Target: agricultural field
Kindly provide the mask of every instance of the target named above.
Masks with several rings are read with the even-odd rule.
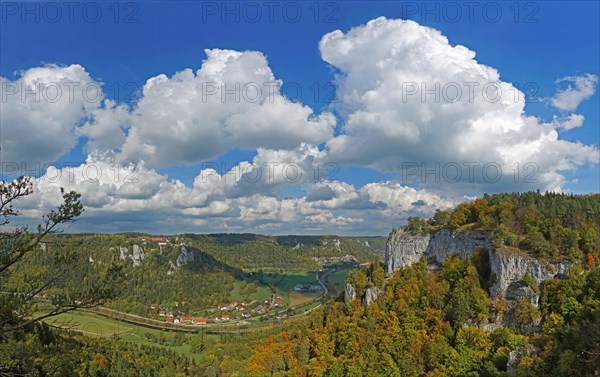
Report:
[[[323,292],[300,292],[290,291],[289,296],[290,306],[295,306],[300,305],[317,298],[321,297],[322,293]]]
[[[192,358],[197,362],[202,362],[206,356],[232,341],[241,337],[253,338],[265,332],[269,333],[277,325],[272,323],[253,322],[250,329],[246,329],[244,335],[238,335],[234,333],[222,334],[208,333],[220,329],[213,327],[199,328],[197,333],[186,333],[154,329],[130,323],[126,323],[89,312],[81,311],[65,313],[46,319],[45,322],[53,326],[68,330],[82,333],[88,336],[115,339],[140,345],[150,345],[164,348]],[[38,312],[33,315],[42,313]]]
[[[286,304],[290,306],[300,305],[319,297],[323,294],[323,291],[309,292],[297,292],[292,289],[298,283],[305,283],[318,284],[316,277],[316,272],[296,272],[289,274],[268,273],[256,274],[251,278],[244,280],[236,280],[234,283],[234,288],[231,292],[230,296],[232,300],[245,301],[243,300],[260,302],[268,298],[274,293],[281,295]],[[274,292],[270,291],[272,286]],[[249,290],[253,293],[248,294]],[[253,288],[248,287],[253,285]]]
[[[269,285],[275,287],[276,293],[281,295],[286,303],[287,304],[292,306],[297,305],[318,297],[323,293],[322,291],[312,292],[297,292],[293,291],[293,287],[298,283],[304,283],[319,284],[316,278],[316,272],[297,272],[290,274],[274,274],[266,275],[262,280]]]
[[[45,322],[53,326],[68,330],[80,332],[88,336],[117,339],[138,344],[164,347],[193,358],[200,362],[201,355],[191,351],[192,344],[184,341],[184,339],[176,340],[176,337],[204,336],[205,337],[219,337],[216,335],[204,335],[188,334],[175,335],[175,333],[148,328],[129,323],[125,323],[92,313],[80,311],[72,311],[74,312],[65,313],[46,319]]]
[[[86,335],[97,337],[109,337],[131,333],[134,329],[134,325],[131,325],[112,320],[96,314],[77,311],[65,313],[49,318],[45,322],[51,325],[65,329],[70,329],[81,332]],[[36,316],[38,313],[34,313]]]
[[[267,298],[271,296],[271,292],[268,286],[263,285],[258,281],[249,279],[247,280],[236,280],[234,283],[234,289],[231,291],[230,296],[232,300],[243,301],[247,300],[248,301],[262,301]],[[256,284],[255,291],[247,296],[243,293],[248,287],[252,283]]]

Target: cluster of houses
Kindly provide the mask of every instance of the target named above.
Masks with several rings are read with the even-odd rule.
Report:
[[[160,246],[160,244],[165,245],[169,242],[169,239],[167,237],[149,236],[138,236],[137,239],[144,243],[147,241],[150,241],[158,243]]]
[[[159,250],[162,254],[163,247],[170,243],[170,241],[167,237],[157,236],[138,236],[137,239],[139,240],[145,245],[147,241],[149,241],[157,243],[159,247]]]
[[[235,317],[247,318],[252,316],[265,314],[272,309],[282,308],[286,306],[286,304],[281,295],[277,294],[273,294],[270,298],[265,299],[262,303],[255,301],[249,303],[245,302],[240,302],[234,301],[228,304],[219,305],[218,308],[221,312],[233,312]]]
[[[151,304],[150,309],[155,311],[158,310],[158,316],[165,318],[166,323],[179,324],[181,323],[201,325],[223,321],[227,321],[230,320],[230,316],[227,314],[222,314],[219,316],[210,318],[202,317],[191,316],[187,315],[175,314],[173,312],[161,309],[159,311],[158,304]],[[176,307],[185,306],[187,301],[182,301],[180,302],[176,301],[175,304]]]
[[[315,292],[320,291],[322,290],[322,286],[320,284],[316,284],[308,282],[299,282],[294,285],[293,289],[294,291],[303,292]]]
[[[158,314],[158,316],[164,318],[167,323],[180,324],[192,324],[201,325],[217,323],[234,319],[248,318],[253,316],[265,314],[275,309],[284,308],[286,304],[281,295],[274,294],[269,298],[265,299],[262,303],[256,301],[248,302],[245,301],[241,302],[235,301],[217,306],[217,310],[218,314],[204,317],[194,317],[187,315],[183,315],[159,308],[158,304],[151,304],[150,309]],[[175,301],[175,307],[182,307],[186,305],[186,301]],[[288,318],[286,313],[279,313],[275,318],[280,319]]]
[[[166,317],[166,322],[174,324],[188,324],[203,325],[222,321],[226,321],[230,320],[229,315],[221,315],[220,317],[210,318],[198,317],[184,316],[178,317],[180,316],[175,316],[171,313],[162,313],[165,311],[161,311],[160,316]]]

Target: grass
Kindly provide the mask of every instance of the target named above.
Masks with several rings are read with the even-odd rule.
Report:
[[[309,282],[314,284],[318,284],[315,272],[296,272],[298,273],[287,274],[267,275],[264,280],[268,283],[274,286],[278,294],[280,294],[288,305],[298,305],[292,302],[292,297],[294,297],[295,301],[302,300],[305,302],[315,297],[307,298],[301,298],[297,295],[292,295],[292,293],[298,293],[293,291],[294,285],[301,282]],[[322,292],[316,292],[317,298]]]
[[[123,323],[106,318],[95,314],[82,312],[69,312],[47,319],[46,322],[55,326],[79,331],[87,335],[97,337],[109,337],[118,334],[123,334],[131,332],[133,329],[133,325]],[[33,315],[41,314],[39,312]]]
[[[257,286],[257,291],[249,296],[250,301],[256,300],[257,301],[262,301],[267,298],[271,295],[270,289],[266,286],[262,285],[256,280]],[[234,288],[230,294],[232,300],[243,301],[244,299],[241,291],[244,284],[244,280],[236,280],[234,283]]]
[[[297,306],[319,297],[322,295],[322,292],[297,292],[293,291],[289,293],[290,305],[291,306]]]
[[[278,294],[280,294],[288,304],[294,305],[291,301],[293,289],[294,285],[300,282],[309,282],[314,284],[318,284],[315,272],[295,272],[293,273],[284,274],[272,273],[263,275],[263,281],[269,285],[273,286]],[[257,291],[249,297],[250,301],[255,300],[260,302],[270,297],[271,293],[270,288],[257,279],[253,281],[257,284]],[[232,300],[243,301],[242,289],[245,281],[239,280],[234,281],[234,287],[230,294]],[[299,299],[303,303],[316,296],[308,294],[307,299],[301,299],[298,295],[294,295],[296,303]],[[247,283],[252,282],[250,279]]]
[[[321,293],[298,294],[292,295],[292,293],[299,293],[293,291],[294,285],[300,282],[309,282],[314,284],[318,284],[315,272],[296,272],[287,274],[271,273],[265,273],[262,277],[262,281],[270,286],[274,287],[277,294],[280,294],[288,305],[295,305],[306,302],[313,298],[318,297]],[[250,301],[254,300],[261,302],[270,297],[272,293],[269,287],[261,283],[258,278],[254,281],[257,285],[257,291],[249,297]],[[232,300],[243,301],[242,290],[245,282],[237,279],[234,283],[234,287],[230,294]],[[247,283],[252,282],[252,280],[248,280]]]
[[[156,337],[163,337],[171,341],[174,336],[173,332],[147,328],[128,323],[124,323],[92,313],[79,311],[74,312],[64,313],[45,320],[49,324],[69,330],[81,332],[88,336],[109,338],[117,335],[119,340],[134,343],[140,345],[148,345],[166,348],[194,359],[199,363],[205,355],[191,352],[191,344],[184,343],[180,345],[166,344],[161,344],[150,340],[146,338],[146,333]],[[203,336],[207,342],[215,342],[219,339],[219,335],[207,334],[199,335],[193,333],[189,334],[183,334],[184,337]],[[42,313],[33,313],[36,315]]]

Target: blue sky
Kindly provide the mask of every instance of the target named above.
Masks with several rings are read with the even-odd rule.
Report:
[[[583,125],[559,132],[558,139],[597,147],[600,139],[600,109],[597,91],[580,102],[575,110],[559,110],[548,101],[559,90],[575,85],[575,81],[556,82],[561,78],[600,74],[600,43],[599,22],[600,6],[598,2],[481,2],[470,11],[462,2],[358,2],[279,2],[271,16],[264,2],[233,2],[149,1],[140,3],[120,2],[77,4],[72,13],[59,3],[48,4],[1,2],[0,76],[15,82],[22,76],[19,72],[49,64],[82,66],[92,79],[103,82],[104,98],[127,103],[135,109],[140,90],[148,79],[164,73],[168,77],[187,68],[197,71],[207,57],[205,49],[257,51],[264,55],[275,78],[283,81],[289,97],[313,110],[315,116],[331,111],[336,117],[332,138],[344,135],[348,118],[344,115],[345,103],[338,106],[329,103],[335,96],[336,74],[352,75],[344,71],[345,57],[332,56],[341,66],[325,62],[318,43],[323,36],[338,29],[345,33],[381,16],[390,19],[408,19],[437,30],[449,40],[450,45],[462,45],[475,53],[477,63],[495,68],[504,82],[511,83],[519,89],[535,88],[533,96],[546,99],[538,102],[527,101],[525,114],[542,118],[540,122],[550,122],[553,116],[562,117],[577,113],[585,118]],[[257,149],[234,144],[209,159],[195,158],[188,162],[157,164],[151,167],[171,180],[178,178],[190,188],[206,161],[216,161],[230,168],[243,161],[250,161],[257,155]],[[390,162],[341,158],[340,167],[334,178],[360,189],[369,183],[399,180],[400,174],[397,169],[380,167]],[[600,192],[598,164],[587,163],[563,174],[561,189],[577,193]],[[421,185],[414,182],[399,182],[416,189],[431,189],[444,204],[485,191],[513,189],[508,185],[486,186],[472,190],[462,186],[451,198],[438,194],[449,189],[429,184]],[[59,165],[66,162],[83,163],[89,151],[86,147],[89,136],[84,134],[78,137],[73,147],[65,149],[54,161]],[[277,188],[275,196],[301,197],[315,188],[289,185]],[[389,222],[394,225],[413,210],[395,210]],[[328,149],[328,140],[311,141],[321,151]],[[331,212],[334,218],[348,208],[339,208]],[[357,231],[370,234],[374,229],[366,227]],[[258,230],[279,232],[267,227]],[[534,186],[518,186],[517,191]],[[395,156],[389,157],[395,161],[404,157]],[[79,126],[89,118],[81,118]],[[300,96],[294,88],[301,88]]]

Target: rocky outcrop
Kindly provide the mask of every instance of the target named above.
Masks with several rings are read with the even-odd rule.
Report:
[[[125,260],[127,259],[129,255],[129,251],[127,247],[125,247],[121,246],[120,248],[119,246],[120,258],[120,259]]]
[[[374,301],[378,298],[381,292],[377,287],[370,287],[366,289],[365,294],[363,298],[363,304],[366,308],[367,307]]]
[[[173,274],[177,270],[177,266],[170,260],[169,261],[169,269],[167,273],[169,276]]]
[[[443,263],[448,255],[458,255],[462,260],[469,258],[478,246],[488,250],[492,249],[491,240],[487,234],[473,231],[458,232],[454,233],[447,229],[443,229],[432,235],[425,251],[425,255],[430,259],[430,262],[434,262],[439,264]]]
[[[518,367],[520,362],[523,357],[529,357],[536,356],[540,353],[540,349],[528,343],[525,347],[519,347],[509,353],[507,363],[506,371],[510,374],[514,372]]]
[[[341,243],[339,239],[334,239],[333,242],[334,246],[338,251],[341,250]]]
[[[435,263],[439,264],[443,263],[448,255],[458,255],[460,258],[465,259],[472,255],[476,247],[480,246],[486,249],[491,249],[491,241],[485,234],[472,231],[453,233],[446,229],[441,230],[431,235],[413,235],[401,228],[397,228],[392,231],[386,244],[385,261],[387,272],[389,274],[404,266],[410,265],[414,263],[424,256],[428,257],[430,263]]]
[[[123,246],[119,247],[120,257],[121,260],[131,259],[133,262],[133,267],[136,267],[140,265],[142,260],[146,257],[146,254],[142,248],[134,244],[132,247],[131,253],[128,248]]]
[[[132,250],[131,258],[133,262],[134,267],[138,266],[145,257],[145,254],[142,248],[137,245],[133,245]]]
[[[182,245],[180,251],[180,252],[176,260],[176,266],[179,267],[188,263],[194,261],[194,255],[192,250],[188,250],[185,245]]]
[[[539,296],[531,287],[529,287],[522,282],[518,281],[510,284],[507,288],[505,296],[507,299],[514,300],[519,300],[524,299],[528,301],[533,305],[537,307],[538,306]]]
[[[570,266],[569,262],[563,262],[555,264],[541,262],[533,258],[515,253],[494,250],[490,255],[490,263],[491,269],[496,277],[496,282],[489,292],[493,295],[500,292],[505,292],[512,283],[521,280],[527,274],[531,275],[537,284],[541,286],[545,280],[558,276],[567,274]]]
[[[168,275],[172,275],[180,267],[186,264],[195,260],[193,250],[188,250],[185,244],[180,245],[180,251],[175,261],[169,260],[169,269],[167,273]]]
[[[344,293],[344,303],[347,304],[356,299],[356,292],[354,288],[350,283],[346,283]]]
[[[385,255],[385,262],[387,273],[390,274],[404,266],[408,266],[416,262],[424,255],[430,240],[430,235],[412,235],[404,230],[403,228],[392,229],[387,241]]]
[[[489,291],[492,296],[498,293],[506,294],[508,287],[513,283],[521,280],[526,274],[530,274],[538,285],[542,284],[544,280],[567,273],[570,266],[568,262],[554,264],[542,262],[530,257],[514,252],[509,252],[505,250],[497,250],[494,246],[489,235],[484,233],[472,231],[452,232],[446,228],[431,235],[412,235],[401,228],[392,230],[386,246],[385,261],[387,273],[389,274],[404,266],[408,266],[419,260],[423,256],[427,257],[429,265],[438,265],[444,262],[449,255],[456,255],[463,259],[469,258],[478,247],[488,251],[490,267],[496,282]],[[528,292],[512,292],[518,294],[522,294],[529,300],[533,302],[535,298]]]

